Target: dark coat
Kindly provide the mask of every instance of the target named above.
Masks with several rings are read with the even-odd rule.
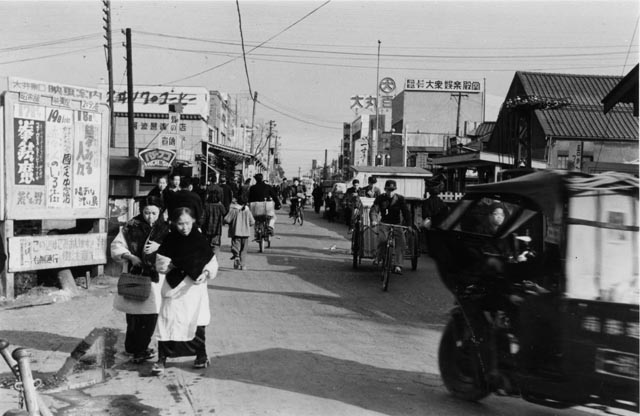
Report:
[[[276,193],[274,189],[269,185],[263,182],[259,182],[249,188],[249,202],[259,202],[267,200],[271,200],[274,201],[275,208],[278,209],[280,208],[280,202]]]
[[[374,215],[379,213],[381,222],[391,224],[409,226],[410,217],[410,213],[403,196],[399,194],[394,194],[391,198],[385,193],[377,197],[374,201],[373,207],[376,207],[370,211],[370,218],[373,222],[375,219]]]

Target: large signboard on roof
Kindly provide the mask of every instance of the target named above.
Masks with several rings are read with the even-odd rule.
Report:
[[[450,92],[473,93],[480,93],[483,89],[481,81],[465,79],[454,79],[443,77],[439,77],[435,78],[420,78],[422,79],[411,78],[405,80],[404,90],[430,91],[435,92]]]
[[[3,169],[4,200],[0,201],[4,207],[5,219],[13,220],[30,219],[54,219],[105,218],[107,209],[108,159],[108,108],[101,102],[107,94],[101,90],[9,77],[8,91],[4,94],[3,117],[4,126]]]
[[[203,87],[159,86],[153,86],[135,85],[133,95],[134,113],[165,113],[174,112],[183,114],[200,115],[205,120],[209,117],[210,101],[209,91]],[[128,113],[128,97],[126,85],[116,85],[114,88],[114,108],[116,112]],[[108,95],[105,95],[104,102],[107,103]]]

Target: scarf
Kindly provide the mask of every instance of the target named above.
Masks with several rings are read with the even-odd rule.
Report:
[[[189,235],[185,236],[174,230],[171,231],[162,244],[157,253],[169,258],[175,267],[167,274],[166,279],[171,288],[174,288],[183,281],[185,277],[189,276],[192,280],[196,280],[203,270],[205,265],[210,261],[214,254],[205,236],[194,226]]]
[[[162,217],[160,218],[151,226],[145,221],[143,215],[139,214],[126,224],[123,229],[123,234],[129,250],[143,261],[142,267],[130,270],[133,273],[139,273],[146,276],[150,276],[153,282],[159,282],[157,273],[155,271],[155,257],[156,253],[144,254],[143,250],[147,240],[157,242],[161,244],[169,232],[169,227]]]

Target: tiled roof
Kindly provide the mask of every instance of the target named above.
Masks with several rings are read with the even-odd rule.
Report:
[[[606,116],[601,109],[569,106],[568,107],[550,110],[535,110],[536,116],[546,136],[563,137],[570,138],[617,139],[638,140],[639,129],[637,119],[628,111],[611,110]]]
[[[590,105],[597,106],[602,109],[601,100],[622,80],[621,76],[570,74],[527,72],[517,71],[516,75],[520,80],[524,88],[527,95],[536,95],[553,98],[561,98],[570,97],[573,105]]]
[[[485,122],[487,121],[483,122],[476,128],[467,135],[470,136],[477,137],[481,136],[484,136],[488,134],[490,135],[494,128],[496,124],[496,122]]]
[[[618,76],[517,72],[516,76],[520,81],[526,95],[535,95],[551,98],[567,98],[571,99],[571,104],[556,109],[536,110],[535,113],[546,136],[551,136],[571,138],[579,138],[638,139],[638,121],[633,115],[632,104],[621,104],[607,115],[603,113],[602,99],[619,83],[622,77]]]

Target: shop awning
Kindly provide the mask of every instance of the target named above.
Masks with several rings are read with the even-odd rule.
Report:
[[[257,158],[249,153],[240,149],[228,146],[203,141],[203,142],[207,149],[207,153],[211,153],[217,156],[221,156],[228,159],[232,160],[238,163],[243,161],[256,164],[259,168],[266,169],[265,165]]]
[[[469,167],[476,167],[493,165],[494,166],[513,166],[514,162],[513,157],[514,156],[482,151],[480,152],[470,152],[438,157],[434,157],[432,160],[433,164],[448,168]],[[543,161],[532,160],[532,167],[542,169],[546,168],[546,163]]]

